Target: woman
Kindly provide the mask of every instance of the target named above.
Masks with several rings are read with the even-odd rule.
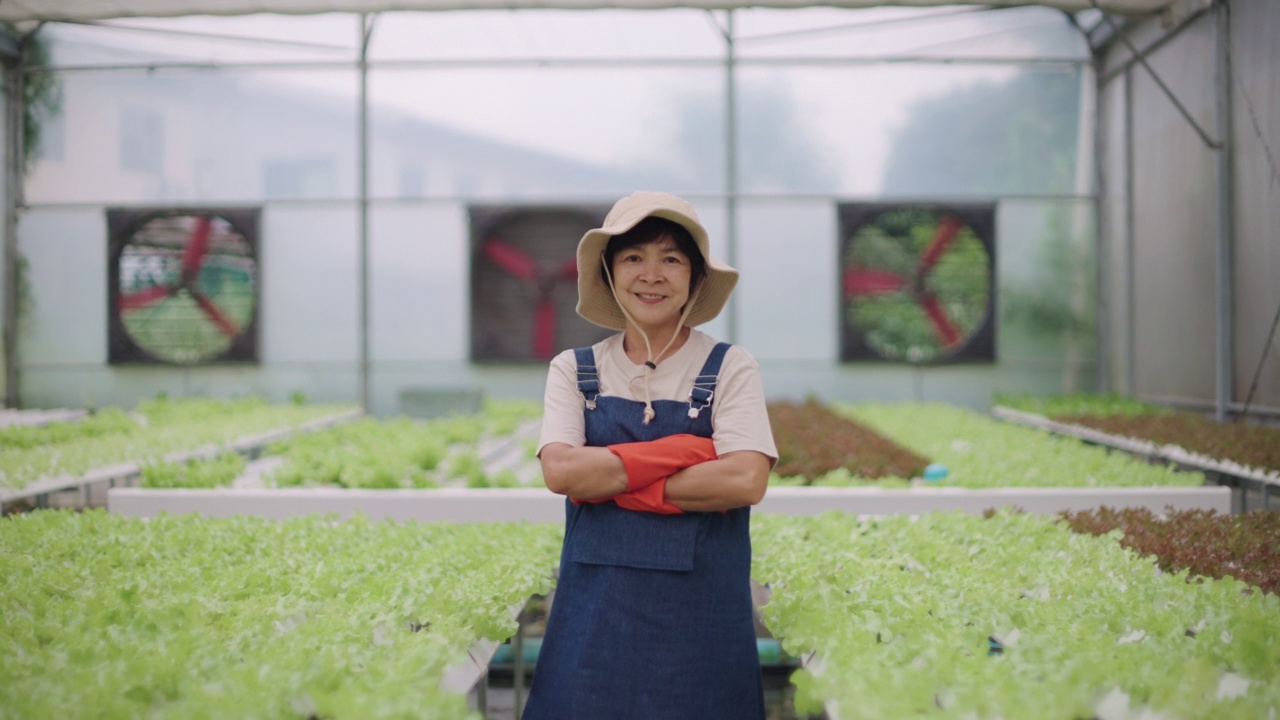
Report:
[[[617,202],[600,228],[586,232],[577,249],[579,315],[596,324],[622,331],[591,347],[563,352],[550,363],[539,455],[548,489],[566,496],[567,519],[558,586],[523,720],[751,720],[765,717],[750,591],[749,506],[762,500],[776,455],[757,364],[745,350],[719,342],[692,328],[717,316],[737,281],[738,272],[710,257],[706,232],[689,203],[666,193],[637,192]]]

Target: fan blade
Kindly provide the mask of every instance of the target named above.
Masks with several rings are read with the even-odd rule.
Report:
[[[542,359],[550,359],[554,353],[556,322],[556,317],[554,301],[551,297],[547,297],[538,302],[535,312],[533,335],[533,351],[535,356]]]
[[[899,275],[885,271],[860,268],[851,268],[845,272],[843,282],[845,297],[883,294],[897,291],[905,288],[909,280]]]
[[[925,293],[920,296],[920,302],[922,307],[932,323],[940,341],[943,347],[950,347],[959,341],[960,333],[948,317],[940,302],[933,293]]]
[[[961,227],[961,223],[959,219],[953,216],[948,215],[941,218],[933,239],[922,255],[917,270],[917,276],[921,277],[930,272],[941,256],[947,249],[957,235]]]
[[[170,288],[162,286],[157,286],[137,292],[128,294],[122,293],[118,295],[117,304],[120,311],[132,310],[144,308],[154,304],[170,295]]]
[[[531,281],[537,278],[537,265],[528,255],[518,248],[507,243],[496,237],[487,240],[483,246],[483,252],[493,262],[513,276],[522,280]]]
[[[239,333],[239,330],[233,322],[207,297],[201,293],[192,290],[191,295],[203,311],[209,318],[221,331],[225,335],[229,337],[233,337]]]
[[[208,248],[211,231],[211,217],[207,215],[202,215],[197,218],[196,225],[192,235],[185,248],[182,263],[182,278],[184,284],[190,284],[196,277]]]

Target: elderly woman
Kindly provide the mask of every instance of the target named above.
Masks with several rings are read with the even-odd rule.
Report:
[[[763,499],[770,470],[777,459],[757,363],[749,353],[692,329],[719,314],[737,281],[738,271],[710,257],[707,233],[690,204],[667,193],[637,192],[617,202],[600,228],[586,232],[577,249],[579,314],[589,321],[620,332],[590,347],[566,351],[552,359],[545,394],[545,412],[539,453],[547,488],[566,497],[566,523],[558,586],[523,720],[745,720],[764,717],[761,679],[752,618],[749,507]]]

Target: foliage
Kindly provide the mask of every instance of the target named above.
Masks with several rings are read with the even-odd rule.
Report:
[[[1093,428],[1110,434],[1140,439],[1160,445],[1173,445],[1209,458],[1232,461],[1245,466],[1280,471],[1280,428],[1247,422],[1221,424],[1207,416],[1149,404],[1119,395],[1072,394],[1045,398],[1022,396],[997,396],[996,403],[1016,409],[1041,414],[1058,421]]]
[[[960,191],[976,196],[1034,192],[1069,192],[1074,181],[1080,86],[1078,70],[1024,69],[1005,82],[972,84],[920,102],[911,109],[907,120],[893,139],[887,158],[883,192],[888,195],[927,196],[952,196]]]
[[[1280,472],[1280,428],[1244,422],[1221,424],[1211,418],[1186,412],[1175,412],[1157,415],[1120,417],[1065,415],[1054,418],[1063,422],[1091,427],[1113,435],[1125,436],[1147,440],[1160,445],[1174,445],[1210,458],[1233,461],[1245,466]]]
[[[38,154],[43,133],[43,122],[57,115],[62,109],[62,88],[57,76],[50,72],[30,72],[23,75],[23,173],[29,173]],[[41,68],[49,66],[49,46],[38,32],[25,35],[19,32],[10,24],[3,23],[2,31],[17,39],[23,55],[23,66]]]
[[[67,443],[82,439],[106,435],[131,433],[139,428],[138,423],[120,408],[105,408],[78,420],[56,421],[41,425],[17,425],[0,428],[0,447],[8,451]]]
[[[1186,572],[1168,575],[1108,537],[1076,534],[1055,518],[999,512],[990,517],[937,513],[866,520],[834,512],[815,517],[761,516],[753,520],[754,578],[772,588],[764,619],[787,653],[801,657],[816,652],[807,669],[793,674],[798,712],[817,712],[830,703],[842,718],[985,717],[1064,719],[1169,716],[1184,718],[1264,717],[1280,703],[1280,597],[1254,592],[1236,579],[1186,583]]]
[[[436,468],[448,451],[448,441],[431,433],[425,425],[404,417],[385,420],[366,417],[357,421],[314,433],[294,436],[271,445],[267,454],[283,456],[287,462],[268,476],[269,481],[280,487],[294,486],[334,485],[351,488],[435,487],[436,483],[428,473]]]
[[[737,96],[739,177],[744,189],[755,192],[788,191],[828,192],[838,184],[839,173],[812,130],[787,84],[775,78],[758,77],[741,80]],[[673,181],[692,189],[722,186],[724,175],[724,101],[720,96],[699,91],[685,91],[669,106],[662,106],[652,125],[669,138],[655,143],[653,147],[675,147],[679,152],[641,158],[642,182],[670,187]]]
[[[1147,508],[1101,509],[1062,514],[1074,531],[1102,535],[1117,529],[1123,532],[1120,543],[1141,555],[1154,555],[1164,571],[1176,573],[1184,569],[1197,576],[1219,579],[1229,576],[1273,594],[1280,593],[1280,514],[1262,509],[1238,515],[1220,514],[1210,510],[1170,510],[1163,516],[1157,516]]]
[[[775,402],[768,405],[768,414],[780,458],[773,472],[780,476],[800,476],[799,484],[818,484],[815,480],[826,477],[825,485],[840,485],[839,477],[831,474],[841,468],[851,476],[863,478],[911,478],[920,476],[928,460],[896,444],[853,420],[837,414],[811,397],[804,403]]]
[[[1203,476],[1195,473],[1180,473],[1169,467],[1149,464],[1126,455],[1110,453],[1102,448],[1084,445],[1073,439],[1056,437],[1038,430],[1012,425],[962,408],[934,403],[869,404],[834,404],[833,409],[862,423],[911,450],[948,467],[951,473],[937,484],[974,488],[1048,486],[1182,486],[1203,484]]]
[[[1079,241],[1073,237],[1070,218],[1075,208],[1055,207],[1047,210],[1044,236],[1037,246],[1032,273],[1018,282],[1009,282],[1002,290],[1003,323],[1020,324],[1028,336],[1042,340],[1062,338],[1073,344],[1093,342],[1095,325],[1096,272],[1093,241]]]
[[[1169,411],[1163,407],[1147,403],[1116,393],[1107,394],[1085,393],[1077,393],[1049,396],[1041,396],[1018,394],[1003,394],[997,393],[994,399],[994,404],[1025,412],[1029,412],[1055,418],[1067,415],[1120,415],[1127,416],[1165,413]]]
[[[467,718],[466,698],[439,689],[446,669],[466,663],[468,649],[481,639],[502,641],[516,630],[511,607],[549,589],[561,539],[558,526],[525,524],[403,524],[314,516],[275,521],[249,517],[214,519],[193,515],[133,519],[100,512],[37,511],[0,522],[0,646],[0,718],[58,717],[241,718],[432,718],[444,720]]]
[[[140,470],[142,488],[212,488],[228,485],[246,469],[246,462],[243,456],[235,452],[223,452],[212,458],[189,460],[185,462],[167,462],[163,461],[145,465]]]
[[[266,478],[277,486],[304,486],[333,485],[350,488],[430,488],[439,486],[442,479],[461,478],[468,487],[503,487],[520,485],[511,472],[488,477],[477,448],[482,439],[512,435],[522,424],[541,417],[541,403],[513,400],[486,400],[480,414],[456,415],[424,421],[401,417],[386,419],[364,418],[359,421],[316,433],[289,438],[270,447],[267,452],[283,457],[287,462]]]
[[[0,444],[0,484],[19,490],[42,476],[66,476],[78,477],[93,469],[124,462],[157,463],[176,452],[189,452],[207,446],[226,447],[238,440],[265,432],[296,427],[310,421],[352,410],[349,406],[329,405],[272,405],[260,398],[229,399],[191,398],[176,400],[161,397],[141,403],[128,417],[118,410],[104,409],[90,419],[43,429],[31,429],[22,444]],[[31,445],[42,439],[50,442]]]

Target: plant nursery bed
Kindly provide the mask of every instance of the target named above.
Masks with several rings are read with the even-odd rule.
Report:
[[[18,501],[33,500],[38,507],[45,504],[50,495],[71,490],[80,490],[84,506],[92,485],[105,485],[110,488],[136,481],[148,464],[184,464],[214,459],[228,453],[251,457],[257,456],[269,445],[294,435],[316,432],[355,420],[363,414],[359,409],[340,409],[326,408],[323,415],[313,411],[309,419],[304,415],[280,418],[286,425],[230,438],[221,442],[209,442],[198,431],[188,436],[203,442],[198,446],[172,449],[175,445],[181,447],[181,436],[159,438],[153,446],[149,446],[145,437],[140,440],[134,439],[140,454],[160,455],[154,460],[130,460],[108,464],[95,465],[93,457],[112,457],[111,451],[94,453],[110,443],[112,434],[104,434],[91,439],[91,449],[78,460],[59,465],[57,459],[66,444],[68,454],[76,453],[76,440],[61,444],[57,443],[35,446],[0,454],[0,461],[5,463],[4,477],[7,481],[11,475],[20,483],[25,468],[46,466],[55,469],[56,474],[40,475],[20,486],[0,487],[0,505],[10,505]],[[83,465],[92,465],[92,470],[78,471]],[[61,467],[70,471],[56,472]]]
[[[768,415],[779,453],[779,460],[773,471],[781,477],[799,477],[798,484],[809,485],[816,479],[834,471],[843,470],[855,476],[868,479],[920,477],[929,463],[928,459],[903,447],[860,423],[836,413],[814,398],[803,403],[775,402],[768,405]]]
[[[1178,445],[1159,445],[1150,441],[1123,435],[1115,435],[1095,428],[1065,422],[1019,410],[998,406],[991,411],[997,418],[1038,430],[1082,441],[1087,444],[1120,451],[1147,462],[1155,462],[1202,476],[1208,481],[1238,489],[1233,505],[1242,513],[1253,502],[1260,502],[1263,509],[1270,508],[1270,495],[1280,493],[1280,471],[1248,467],[1231,460],[1223,460],[1194,453]]]
[[[1175,410],[1114,395],[1092,395],[1079,394],[1044,398],[1020,396],[999,396],[997,406],[1043,416],[1062,423],[1095,429],[1109,435],[1139,439],[1160,446],[1175,446],[1193,454],[1261,470],[1280,472],[1280,427],[1245,421],[1220,423],[1204,414]]]
[[[1163,718],[1174,720],[1269,718],[1280,709],[1280,598],[1234,578],[1187,582],[1188,572],[1169,573],[1118,543],[1114,534],[1099,537],[1072,532],[1060,518],[1001,512],[986,518],[954,512],[864,520],[834,513],[816,517],[763,517],[753,524],[753,577],[772,589],[764,619],[786,652],[805,659],[805,669],[794,675],[797,709],[837,720],[918,717],[1042,718],[1048,720]]]
[[[1192,576],[1219,579],[1229,576],[1273,594],[1280,593],[1280,514],[1261,510],[1234,515],[1202,510],[1173,510],[1158,514],[1147,508],[1104,508],[1063,514],[1067,522],[1076,532],[1098,535],[1119,531],[1121,544],[1139,554],[1155,556],[1163,571],[1176,573],[1186,569]]]
[[[73,422],[53,422],[43,425],[0,428],[0,503],[30,497],[41,499],[53,492],[82,487],[84,483],[113,483],[137,474],[141,465],[170,459],[211,456],[225,450],[253,456],[266,445],[293,433],[324,427],[358,417],[360,410],[342,405],[272,405],[260,398],[222,399],[204,398],[171,399],[159,398],[143,402],[132,412],[111,406]]]
[[[529,596],[550,591],[561,535],[555,524],[419,525],[312,517],[275,522],[254,518],[158,517],[143,521],[94,510],[82,512],[39,510],[0,521],[0,611],[6,619],[0,628],[0,717],[243,718],[471,718],[466,693],[484,673],[493,650],[516,630],[514,612]]]

